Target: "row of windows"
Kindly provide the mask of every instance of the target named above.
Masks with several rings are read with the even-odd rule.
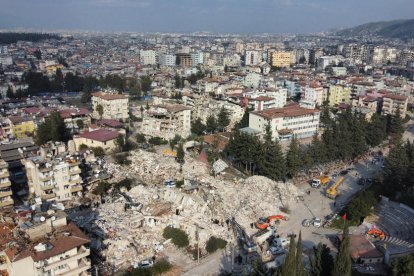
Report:
[[[312,119],[308,119],[310,120],[296,121],[297,122],[284,123],[283,126],[297,125],[300,124],[311,123],[315,121]]]

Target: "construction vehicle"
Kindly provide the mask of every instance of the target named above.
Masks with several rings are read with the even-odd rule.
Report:
[[[384,239],[385,237],[385,233],[378,229],[375,228],[373,229],[368,230],[367,234],[377,239]]]
[[[252,236],[252,240],[258,244],[262,244],[263,243],[269,238],[273,235],[274,235],[275,231],[274,228],[269,227],[268,229],[264,230],[258,232],[253,235]]]
[[[257,246],[247,234],[244,228],[238,223],[237,222],[234,217],[229,220],[229,223],[233,230],[234,234],[239,240],[243,245],[243,247],[248,253],[257,252]]]
[[[331,179],[330,177],[325,175],[325,176],[318,178],[312,179],[311,184],[312,187],[315,188],[319,188],[322,184],[322,186],[328,184]]]
[[[343,175],[336,183],[326,190],[326,196],[329,198],[334,199],[339,195],[337,190],[341,184],[342,184],[345,179],[345,178]]]
[[[267,217],[263,217],[258,220],[255,224],[256,228],[263,230],[267,229],[271,224],[274,221],[278,221],[283,220],[287,221],[289,219],[287,216],[281,215],[274,215]]]

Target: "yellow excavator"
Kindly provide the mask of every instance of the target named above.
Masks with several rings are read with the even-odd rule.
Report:
[[[343,182],[345,180],[345,176],[342,176],[336,183],[326,190],[326,196],[329,198],[334,199],[339,195],[337,189]]]

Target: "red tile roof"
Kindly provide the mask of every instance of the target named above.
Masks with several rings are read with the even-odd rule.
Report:
[[[80,134],[80,137],[97,141],[104,142],[112,140],[117,138],[120,134],[116,131],[109,130],[103,129],[100,129],[89,132],[85,132]]]
[[[261,101],[270,101],[274,100],[274,98],[266,96],[260,96],[254,99],[250,99],[252,100]]]
[[[114,119],[102,119],[97,122],[97,125],[104,126],[106,126],[116,128],[120,128],[124,125],[118,121]]]
[[[287,106],[289,107],[268,109],[261,111],[254,111],[250,113],[263,117],[267,119],[277,118],[288,117],[295,117],[310,114],[318,113],[321,111],[317,109],[307,109],[297,106]]]
[[[27,107],[29,108],[24,108],[23,111],[24,113],[29,114],[34,114],[40,112],[41,109],[38,107]]]
[[[387,98],[400,101],[406,101],[407,99],[407,97],[402,95],[392,94],[387,94],[383,96],[383,98]]]
[[[60,110],[59,113],[61,117],[65,119],[65,118],[69,118],[73,115],[74,116],[89,115],[90,113],[91,112],[84,108],[81,108],[77,109],[68,109]]]
[[[105,100],[114,100],[123,99],[127,99],[127,97],[121,94],[108,93],[100,92],[94,92],[96,93],[92,93],[92,96],[98,97]]]

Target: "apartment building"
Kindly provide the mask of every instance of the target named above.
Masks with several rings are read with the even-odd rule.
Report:
[[[303,88],[304,90],[304,100],[312,102],[320,106],[323,104],[324,98],[324,87],[321,85],[317,83],[312,83]]]
[[[72,133],[78,132],[81,130],[78,125],[82,124],[85,128],[86,127],[91,124],[90,111],[84,108],[77,108],[73,109],[64,109],[59,111],[60,117],[63,119],[66,126]],[[82,123],[77,122],[82,120]]]
[[[158,62],[158,55],[156,51],[152,50],[142,50],[141,48],[140,53],[140,63],[143,65],[156,65]]]
[[[373,53],[372,59],[372,63],[377,65],[380,64],[385,64],[388,62],[395,62],[397,58],[397,49],[395,48],[384,46],[379,46],[374,48]]]
[[[8,164],[2,159],[0,159],[0,208],[6,207],[8,206],[12,206],[14,202],[12,198],[12,196],[11,183],[9,177]]]
[[[184,67],[191,67],[192,65],[192,58],[190,54],[186,53],[179,53],[181,54],[177,54],[178,64],[179,66]]]
[[[335,56],[322,56],[318,58],[317,63],[317,69],[320,70],[325,70],[326,67],[332,65],[337,65],[344,60],[342,56],[337,55]]]
[[[270,123],[272,134],[274,139],[284,140],[288,140],[295,136],[298,138],[305,138],[313,136],[317,131],[319,126],[320,110],[316,109],[306,109],[297,105],[287,106],[289,107],[270,109],[259,111],[254,111],[249,113],[249,128],[250,128],[259,132],[263,135],[265,133],[265,129],[268,123]]]
[[[129,118],[129,106],[128,108],[129,101],[128,97],[121,94],[108,92],[97,92],[92,94],[92,100],[91,98],[93,110],[92,117],[96,119],[111,119],[125,120]],[[102,118],[99,113],[97,107],[101,105],[103,109]]]
[[[245,53],[245,65],[247,66],[251,66],[259,64],[261,61],[261,56],[259,51],[255,50],[246,50]]]
[[[82,191],[82,180],[80,176],[81,171],[79,167],[79,160],[69,155],[63,154],[55,156],[47,157],[38,156],[26,158],[23,162],[25,167],[28,180],[29,192],[46,201],[61,201],[72,200],[74,196],[80,195]]]
[[[60,214],[54,214],[55,219],[58,218],[59,224],[49,219],[45,220],[53,224],[49,231],[42,232],[42,238],[31,239],[24,249],[20,248],[19,252],[10,248],[8,258],[11,264],[11,275],[40,276],[45,275],[75,275],[86,276],[91,274],[87,271],[91,268],[91,263],[89,258],[91,250],[87,247],[90,242],[89,238],[73,223],[66,224],[66,217],[60,218]],[[32,221],[30,228],[39,227],[39,230],[44,229],[43,225]],[[47,225],[47,222],[42,223]]]
[[[274,67],[287,68],[289,68],[292,62],[292,53],[288,51],[276,51],[272,53],[271,61],[271,65]]]
[[[177,59],[176,55],[172,54],[162,54],[161,56],[160,54],[159,61],[160,65],[165,66],[169,66],[171,67],[176,66],[176,59]]]
[[[341,103],[350,103],[351,100],[350,97],[352,90],[352,88],[348,86],[338,85],[330,85],[328,91],[326,100],[328,101],[329,106],[335,106],[340,104]]]
[[[108,152],[110,151],[114,151],[117,147],[116,143],[116,139],[121,135],[120,132],[112,130],[106,129],[99,129],[91,131],[85,131],[76,136],[73,137],[73,142],[74,140],[76,150],[80,150],[82,144],[90,148],[99,147]]]
[[[17,138],[22,138],[30,136],[34,136],[34,135],[36,128],[35,124],[32,118],[27,117],[15,116],[9,116],[10,125],[12,130],[13,135]]]
[[[203,64],[204,62],[204,57],[203,52],[194,52],[196,53],[191,53],[192,65],[194,67],[200,64]]]
[[[398,109],[402,118],[405,118],[407,110],[408,101],[408,97],[402,95],[394,94],[387,94],[383,96],[382,101],[383,99],[382,106],[382,114],[386,115],[391,114],[396,114],[396,113]]]
[[[152,106],[150,110],[147,112],[148,116],[144,117],[141,128],[143,133],[147,135],[163,137],[163,138],[170,139],[174,138],[175,135],[179,135],[183,137],[188,137],[191,133],[191,108],[181,105],[161,105],[157,106]]]
[[[259,91],[260,90],[242,93],[245,98],[248,106],[256,111],[261,111],[267,109],[276,108],[280,108],[286,105],[287,99],[287,89],[279,88],[281,89],[270,89]]]

